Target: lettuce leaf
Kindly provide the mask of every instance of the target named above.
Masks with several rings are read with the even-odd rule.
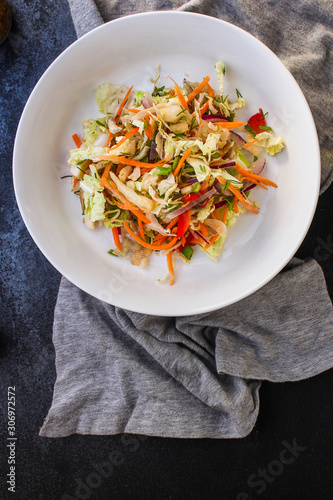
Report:
[[[68,161],[69,165],[76,165],[80,162],[86,160],[95,160],[96,155],[104,155],[109,153],[109,149],[105,147],[86,145],[84,144],[81,148],[70,150],[70,157]]]
[[[200,182],[204,181],[208,176],[211,172],[211,170],[207,164],[206,160],[204,158],[200,158],[194,157],[189,156],[186,160],[188,164],[192,166],[195,172],[197,180]]]
[[[197,213],[197,217],[198,221],[202,223],[207,219],[211,212],[213,212],[215,208],[214,204],[215,200],[214,199],[210,199],[207,205],[204,207]]]
[[[199,246],[200,250],[204,252],[208,257],[208,258],[214,262],[216,262],[217,261],[219,256],[223,250],[223,245],[225,241],[225,237],[220,237],[211,245],[210,245],[208,249],[206,249],[202,246],[201,245]]]
[[[106,83],[99,86],[96,92],[95,97],[97,103],[99,107],[99,111],[104,114],[109,115],[114,119],[121,103],[128,89],[125,85],[113,85],[109,83]]]
[[[89,175],[85,174],[80,184],[80,188],[84,191],[84,212],[87,217],[93,222],[104,219],[105,205],[105,199],[102,192],[105,189],[99,185],[99,179]]]
[[[141,105],[141,101],[144,96],[145,96],[146,92],[142,90],[139,90],[135,92],[135,99],[137,104],[140,105]]]
[[[225,67],[222,61],[218,61],[215,65],[214,67],[216,74],[217,79],[220,92],[221,95],[223,95],[224,80],[225,74]]]
[[[260,133],[256,135],[256,145],[259,146],[263,147],[266,152],[271,156],[273,156],[278,153],[282,151],[284,147],[284,145],[282,137],[278,137],[274,136],[271,132],[266,132],[266,131]]]
[[[102,133],[104,137],[104,135],[109,133],[107,128],[103,125],[102,126],[102,121],[100,122],[97,120],[90,119],[83,122],[82,121],[83,129],[83,139],[85,140],[84,144],[87,145],[92,145],[96,140]],[[104,121],[103,117],[102,120]]]
[[[107,229],[111,229],[115,227],[121,227],[123,226],[122,222],[123,220],[127,220],[129,218],[129,214],[125,212],[121,211],[119,215],[116,220],[110,220],[106,219],[104,222],[104,224]]]

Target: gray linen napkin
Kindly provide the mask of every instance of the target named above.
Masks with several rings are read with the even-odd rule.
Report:
[[[51,408],[40,432],[44,437],[63,437],[74,433],[97,434],[137,433],[169,437],[194,438],[225,438],[244,437],[253,429],[259,410],[259,390],[262,379],[275,382],[294,381],[312,376],[333,367],[333,310],[320,266],[313,260],[305,262],[293,258],[291,263],[265,287],[238,303],[212,313],[188,317],[170,318],[143,315],[113,307],[86,294],[62,277],[55,311],[53,337],[56,354],[57,377]],[[177,8],[213,15],[239,25],[259,38],[279,55],[299,81],[315,116],[320,138],[323,167],[322,176],[322,192],[332,182],[332,131],[329,127],[332,114],[332,99],[329,93],[333,17],[330,1],[266,2],[265,10],[246,0],[230,0],[226,3],[210,0],[128,2],[109,0],[96,0],[102,17],[93,1],[69,0],[74,23],[79,37],[105,20],[136,12]],[[283,25],[279,21],[287,6],[289,14]],[[77,313],[73,317],[73,303]]]
[[[288,268],[260,290],[236,304],[212,313],[188,317],[168,318],[144,315],[123,310],[104,303],[83,292],[63,277],[55,311],[53,341],[55,346],[57,379],[55,385],[52,406],[40,432],[44,437],[63,437],[74,433],[97,434],[137,433],[167,437],[196,438],[234,438],[246,436],[253,429],[259,410],[259,390],[262,379],[277,382],[300,380],[319,373],[333,366],[333,311],[320,266],[313,260],[305,263],[294,258]],[[73,316],[73,303],[77,312]]]

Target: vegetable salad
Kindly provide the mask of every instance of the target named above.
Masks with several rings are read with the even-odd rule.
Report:
[[[276,137],[266,122],[266,114],[261,109],[246,121],[239,120],[236,115],[238,110],[245,106],[245,100],[237,88],[234,103],[224,93],[225,67],[221,61],[214,65],[219,89],[215,90],[210,86],[210,77],[206,75],[201,82],[192,82],[185,79],[181,86],[170,77],[170,86],[160,85],[158,76],[152,84],[152,93],[107,83],[100,85],[95,96],[102,118],[84,120],[82,137],[72,135],[77,148],[71,150],[69,159],[72,189],[80,198],[84,223],[90,230],[102,225],[112,231],[115,249],[108,252],[115,256],[129,258],[134,265],[145,267],[152,252],[158,252],[165,256],[170,286],[175,282],[175,258],[190,263],[195,247],[206,253],[215,262],[223,249],[228,230],[242,213],[248,211],[255,215],[259,212],[260,206],[250,198],[252,189],[257,186],[264,190],[277,185],[261,175],[266,163],[263,153],[274,155],[284,148],[282,137]]]

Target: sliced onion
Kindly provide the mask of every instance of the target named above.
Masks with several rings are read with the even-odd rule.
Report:
[[[157,146],[155,142],[152,142],[151,144],[149,156],[149,160],[152,161],[156,158],[158,157],[157,148]]]
[[[234,160],[232,161],[230,161],[223,164],[223,162],[221,165],[221,163],[217,165],[210,165],[210,168],[213,169],[225,168],[234,167],[236,166],[236,161]]]
[[[210,244],[210,242],[199,232],[195,230],[191,231],[192,236],[198,236],[202,239],[208,244]]]
[[[230,120],[228,119],[220,113],[216,113],[218,114],[212,115],[204,114],[202,117],[203,120],[213,122],[225,121],[229,122]]]
[[[206,219],[205,221],[205,225],[214,229],[220,236],[224,237],[226,234],[226,225],[222,221],[215,219]]]
[[[146,93],[143,98],[142,97],[141,104],[147,109],[153,107],[154,103],[152,96],[149,92],[146,92]]]
[[[257,175],[259,175],[263,170],[266,164],[266,159],[262,157],[261,157],[253,163],[252,168],[252,172]]]
[[[242,190],[243,194],[244,193],[256,187],[258,185],[254,184],[251,184],[249,185]]]
[[[194,178],[186,182],[187,184],[191,184],[199,182],[198,181],[196,177],[194,177]]]
[[[216,182],[216,188],[219,193],[225,196],[232,196],[232,194],[230,190],[226,189],[223,192],[223,187],[221,183],[220,182]]]
[[[188,95],[189,94],[194,90],[194,88],[190,83],[184,78],[183,83],[183,85]]]
[[[211,189],[206,193],[200,196],[196,199],[191,201],[185,206],[181,207],[167,215],[167,220],[170,221],[174,219],[176,217],[180,215],[184,212],[188,210],[213,195],[217,193],[217,191],[214,187]]]
[[[227,201],[226,200],[222,200],[224,201],[221,201],[215,204],[215,209],[221,208],[223,206],[227,205]]]
[[[231,130],[230,133],[230,139],[238,146],[243,148],[246,143],[246,141],[238,134]]]

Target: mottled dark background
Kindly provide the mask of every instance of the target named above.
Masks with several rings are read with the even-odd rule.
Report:
[[[1,228],[0,391],[1,422],[0,427],[0,499],[15,498],[20,500],[127,499],[164,500],[169,499],[220,500],[256,498],[273,500],[290,499],[331,499],[333,494],[332,453],[332,425],[333,419],[332,390],[333,370],[301,382],[280,384],[264,383],[261,390],[261,407],[258,421],[252,434],[243,440],[186,440],[109,436],[73,436],[62,439],[44,439],[37,435],[50,406],[55,378],[54,351],[51,340],[53,313],[60,276],[39,251],[24,226],[15,201],[12,183],[12,152],[17,125],[24,106],[36,82],[49,65],[76,38],[66,0],[11,0],[13,22],[10,36],[0,47]],[[297,254],[301,258],[314,257],[323,268],[331,298],[333,294],[333,234],[332,185],[320,198],[316,214],[309,232]],[[6,441],[7,435],[7,386],[16,387],[17,431],[16,460],[16,494],[8,492],[6,483],[8,470]],[[294,442],[304,449],[295,452],[295,461],[282,467],[277,462],[283,449]]]

